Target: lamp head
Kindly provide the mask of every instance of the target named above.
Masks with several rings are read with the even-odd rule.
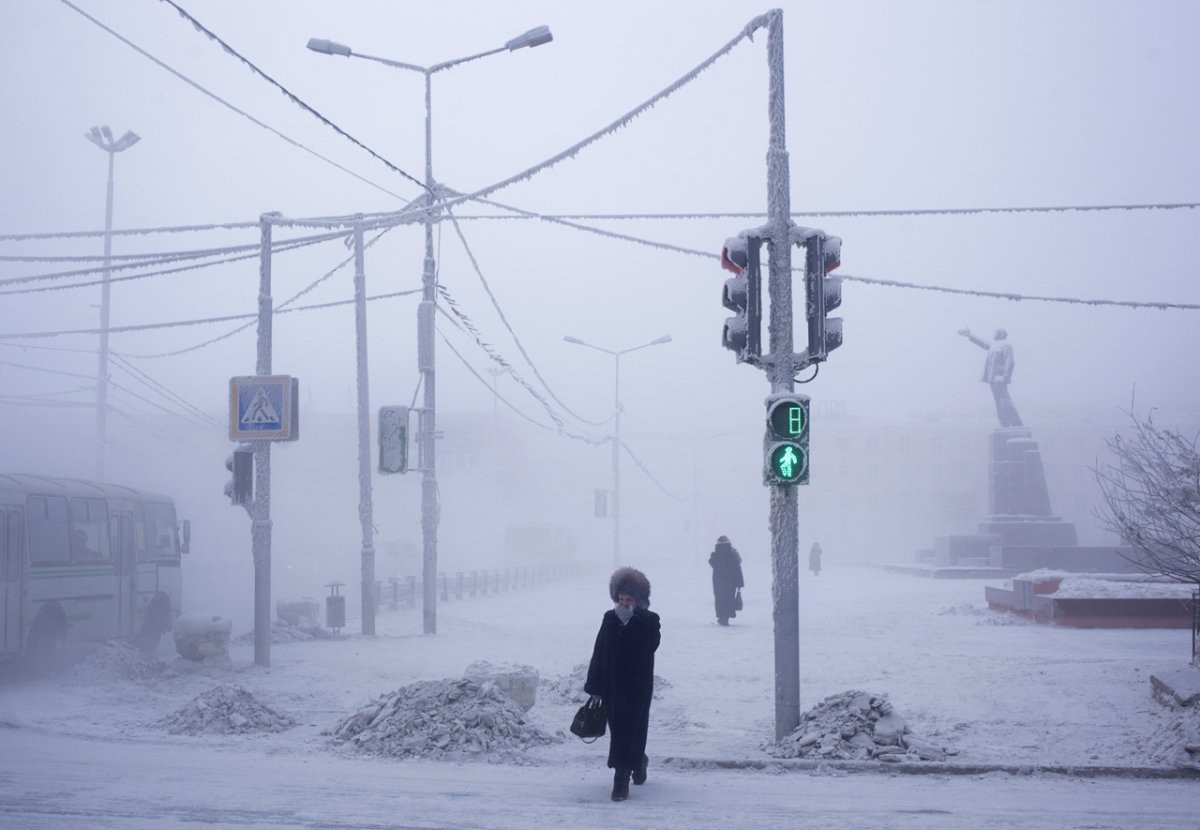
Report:
[[[509,51],[514,51],[520,48],[527,47],[535,47],[549,42],[553,40],[553,36],[548,26],[541,25],[507,41],[505,45]]]
[[[339,55],[347,57],[352,56],[352,50],[347,46],[330,40],[324,39],[312,38],[307,43],[307,49],[324,54],[335,55]]]

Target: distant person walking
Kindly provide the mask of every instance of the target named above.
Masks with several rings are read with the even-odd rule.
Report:
[[[819,542],[814,542],[810,550],[809,557],[809,568],[815,576],[819,575],[821,569],[822,559],[822,549]]]
[[[584,689],[588,694],[601,699],[606,713],[610,738],[607,766],[615,771],[611,800],[622,801],[628,797],[630,780],[636,785],[644,784],[647,778],[648,757],[645,753],[654,679],[654,655],[660,643],[660,617],[649,610],[650,582],[642,572],[630,567],[621,567],[610,576],[609,591],[615,607],[604,614],[595,642]]]
[[[731,544],[727,536],[721,535],[718,539],[708,561],[712,569],[712,582],[716,617],[719,625],[727,626],[730,619],[736,616],[736,603],[738,592],[744,585],[740,554]]]

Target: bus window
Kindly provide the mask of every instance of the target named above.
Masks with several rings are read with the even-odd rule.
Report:
[[[172,505],[167,504],[145,503],[144,508],[146,546],[139,546],[139,553],[153,559],[179,559],[179,550],[176,535],[175,511]]]
[[[108,515],[106,503],[103,499],[84,498],[71,498],[71,545],[73,557],[76,561],[97,561],[109,559],[110,544],[108,528]]]
[[[29,550],[31,564],[53,564],[68,563],[70,559],[70,549],[69,528],[67,520],[67,500],[61,497],[29,496],[27,503],[27,509],[29,520]]]

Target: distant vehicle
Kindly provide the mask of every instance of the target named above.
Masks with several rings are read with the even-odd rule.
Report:
[[[24,474],[0,474],[0,662],[22,656],[31,672],[42,673],[48,668],[60,643],[125,638],[151,654],[179,614],[182,588],[180,554],[189,551],[190,522],[182,522],[182,544],[172,498],[115,484]]]

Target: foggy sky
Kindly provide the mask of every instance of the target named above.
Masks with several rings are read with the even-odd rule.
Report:
[[[954,288],[1076,298],[1199,303],[1197,211],[1181,210],[805,218],[803,212],[1155,204],[1196,201],[1200,7],[1186,1],[1119,2],[861,2],[783,4],[792,207],[798,221],[844,238],[842,274]],[[0,52],[4,220],[1,234],[103,229],[106,156],[82,137],[93,124],[137,132],[143,141],[116,158],[115,228],[255,221],[266,210],[306,218],[397,209],[420,191],[289,101],[162,3],[71,2],[226,101],[397,195],[388,195],[296,148],[191,88],[59,1],[9,0],[0,11],[7,46]],[[451,68],[433,79],[433,167],[436,180],[466,193],[537,164],[632,109],[707,58],[769,6],[741,2],[451,2],[432,4],[192,1],[182,7],[324,116],[418,179],[424,170],[424,88],[420,74],[305,50],[309,37],[334,39],[364,53],[424,66],[486,50],[538,24],[551,26],[554,42]],[[754,455],[767,380],[720,348],[722,272],[714,259],[686,256],[533,221],[463,221],[473,255],[527,352],[560,399],[589,420],[606,419],[613,406],[613,359],[561,341],[565,334],[617,351],[670,333],[674,342],[628,355],[620,365],[625,430],[669,488],[687,489],[696,440],[736,432]],[[803,391],[870,422],[967,412],[987,428],[992,399],[978,379],[984,354],[954,333],[966,325],[984,338],[1003,325],[1017,353],[1013,394],[1026,420],[1092,417],[1117,421],[1130,399],[1192,422],[1200,396],[1195,312],[1007,301],[856,283],[847,279],[842,309],[846,343]],[[766,210],[766,31],[616,134],[493,199],[536,213],[750,212]],[[353,311],[345,308],[277,317],[273,371],[299,376],[311,412],[354,411]],[[113,286],[113,326],[254,312],[257,287],[256,261]],[[228,376],[254,372],[252,329],[201,350],[135,364],[200,408],[223,420]],[[415,297],[373,303],[370,320],[371,404],[408,403],[416,388]],[[437,236],[440,279],[490,343],[538,385],[488,299],[451,224]],[[94,327],[98,288],[5,297],[0,306],[0,334]],[[419,288],[423,252],[419,227],[396,228],[367,254],[367,290],[379,293]],[[718,253],[723,239],[763,219],[584,221],[658,242]],[[491,415],[492,396],[438,340],[438,409]],[[275,258],[275,299],[286,297],[350,255],[341,244],[329,243]],[[144,354],[183,348],[229,330],[225,323],[112,336],[114,352]],[[254,243],[252,231],[117,237],[113,254]],[[0,359],[94,376],[93,354],[4,347]],[[9,396],[53,392],[89,382],[0,365],[0,380]],[[0,244],[0,253],[94,254],[101,239]],[[2,455],[23,460],[58,438],[48,409],[44,435],[0,437]],[[345,269],[304,298],[313,303],[350,299],[352,273]],[[486,380],[487,358],[471,340],[443,322],[440,328]],[[547,422],[541,407],[506,377],[496,388],[530,416]],[[0,277],[67,269],[68,265],[0,262]],[[91,350],[95,336],[18,341],[26,345]],[[740,451],[698,466],[707,480],[720,480]],[[609,430],[569,420],[571,430],[601,437]],[[220,457],[205,471],[219,500]],[[604,449],[590,452],[597,471],[608,463]],[[118,471],[133,454],[112,452]],[[499,211],[463,206],[458,215]]]

